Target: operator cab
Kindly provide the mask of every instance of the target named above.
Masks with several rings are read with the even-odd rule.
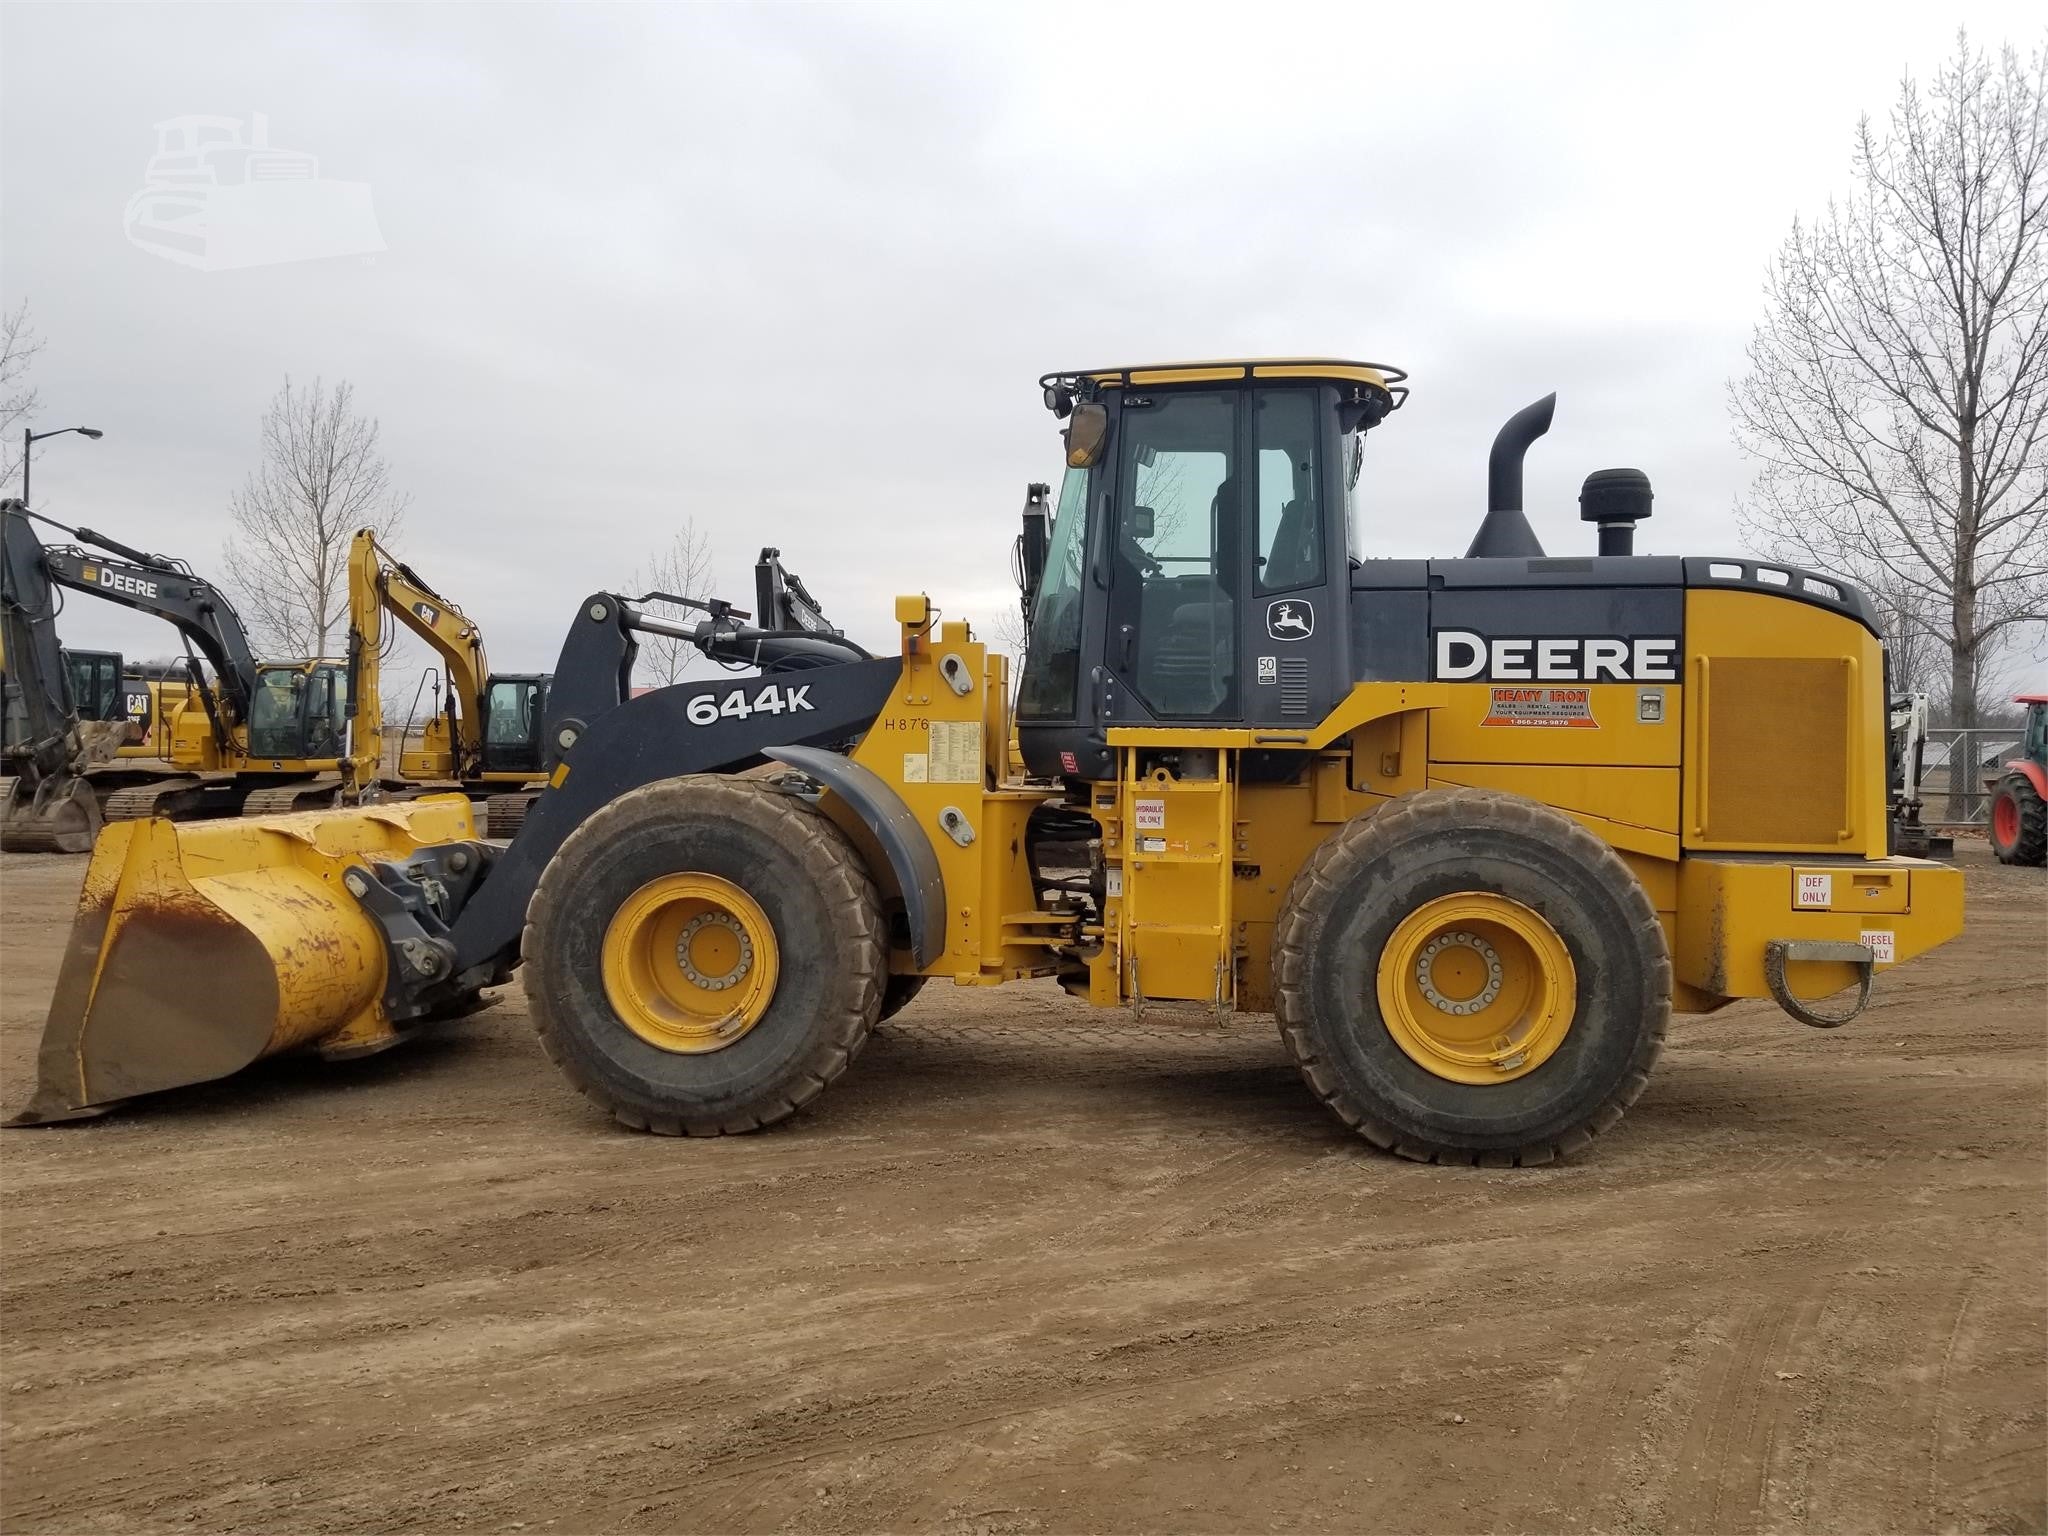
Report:
[[[123,659],[120,653],[67,649],[63,653],[70,692],[77,717],[82,721],[106,722],[125,719],[129,716],[123,685]]]
[[[1040,380],[1048,407],[1066,422],[1067,467],[1047,532],[1039,499],[1028,508],[1023,579],[1035,596],[1017,707],[1019,743],[1034,774],[1098,779],[1113,776],[1108,729],[1156,724],[1306,731],[1349,689],[1350,500],[1361,462],[1361,437],[1405,399],[1401,369],[1327,359],[1269,359],[1061,373]]]
[[[348,668],[339,661],[324,661],[259,664],[250,710],[247,753],[253,758],[301,762],[339,759],[346,747],[349,706]]]
[[[487,684],[482,768],[485,773],[513,773],[540,774],[543,770],[543,729],[550,676],[542,674],[494,674]]]

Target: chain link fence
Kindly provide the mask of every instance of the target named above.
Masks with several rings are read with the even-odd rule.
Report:
[[[1986,780],[1996,778],[2003,763],[2018,756],[2024,733],[2023,727],[1959,729],[1929,728],[1917,795],[1923,803],[1922,821],[1929,826],[1956,828],[1983,827],[1987,822],[1990,796]]]

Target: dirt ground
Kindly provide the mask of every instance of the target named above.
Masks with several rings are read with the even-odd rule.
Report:
[[[1835,1034],[1806,1029],[1757,1004],[1678,1024],[1658,1076],[1630,1119],[1571,1166],[1503,1172],[1409,1166],[1351,1139],[1308,1098],[1263,1018],[1214,1028],[1092,1014],[1050,990],[929,990],[806,1117],[773,1133],[702,1144],[616,1132],[557,1078],[530,1036],[519,996],[409,1048],[345,1067],[283,1064],[82,1126],[1,1133],[0,1518],[8,1531],[1353,1531],[2040,1531],[2048,1521],[2048,880],[1988,864],[1977,847],[1968,937],[1885,980],[1870,1014]],[[83,860],[0,861],[4,1097],[21,1101]]]

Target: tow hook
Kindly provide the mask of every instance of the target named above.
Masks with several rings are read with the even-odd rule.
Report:
[[[1863,944],[1844,941],[1800,940],[1776,940],[1767,942],[1764,969],[1766,983],[1772,997],[1786,1013],[1806,1025],[1824,1029],[1837,1028],[1857,1018],[1867,1006],[1871,992],[1875,959],[1873,951]],[[1853,964],[1858,969],[1857,995],[1846,1011],[1838,1014],[1824,1013],[1793,995],[1786,977],[1787,965],[1798,962],[1829,962]]]

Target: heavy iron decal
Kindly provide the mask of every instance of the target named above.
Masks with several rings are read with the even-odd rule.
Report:
[[[1537,727],[1598,728],[1591,706],[1591,690],[1587,687],[1537,687],[1495,686],[1490,689],[1489,711],[1480,724],[1491,727]]]
[[[1678,682],[1680,640],[1674,636],[1602,637],[1486,637],[1470,631],[1446,629],[1433,634],[1433,678],[1442,681],[1556,682]]]

